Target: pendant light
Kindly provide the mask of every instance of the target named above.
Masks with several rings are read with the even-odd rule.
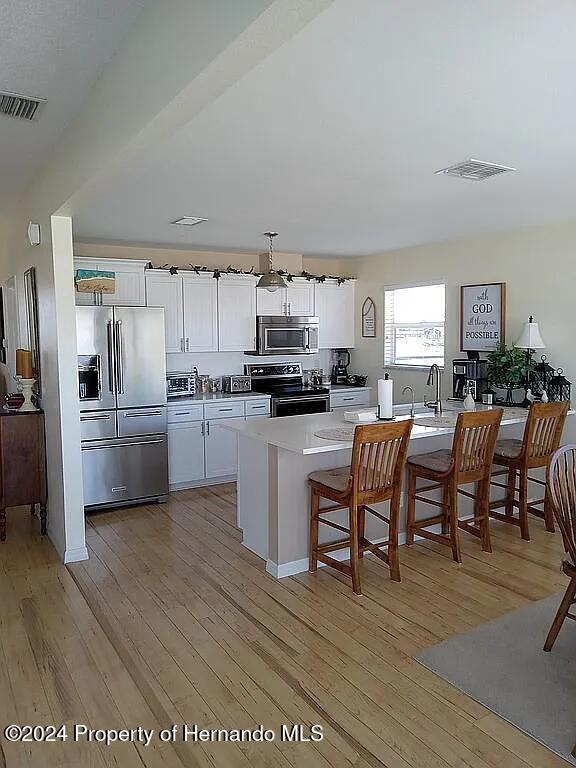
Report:
[[[269,250],[268,254],[269,266],[269,271],[261,276],[256,287],[259,289],[265,289],[271,292],[274,292],[279,289],[286,287],[286,283],[282,276],[273,270],[273,240],[279,233],[270,231],[263,234],[269,238]]]

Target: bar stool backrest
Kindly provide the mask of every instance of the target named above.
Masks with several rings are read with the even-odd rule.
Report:
[[[548,469],[548,482],[554,514],[562,535],[566,553],[570,555],[573,565],[576,565],[576,445],[570,444],[561,448],[554,453]]]
[[[351,474],[352,492],[356,494],[356,501],[358,505],[373,503],[391,498],[394,492],[401,493],[402,475],[404,469],[413,421],[409,419],[385,424],[359,425],[355,429],[352,453]]]
[[[559,447],[562,433],[568,409],[569,403],[567,402],[535,403],[531,405],[525,428],[523,440],[523,452],[528,467],[534,467],[543,466],[546,462]]]
[[[452,448],[454,467],[457,481],[461,483],[485,479],[489,476],[496,442],[503,411],[500,407],[483,411],[463,412],[459,414]]]

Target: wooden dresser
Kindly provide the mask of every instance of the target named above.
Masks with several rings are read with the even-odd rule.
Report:
[[[30,505],[31,513],[35,515],[36,505],[40,504],[41,535],[47,535],[47,494],[44,415],[43,411],[29,412],[11,412],[1,411],[0,416],[0,542],[6,539],[6,508],[15,506]]]

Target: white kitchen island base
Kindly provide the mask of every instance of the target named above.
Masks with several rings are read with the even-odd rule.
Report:
[[[351,444],[321,439],[314,434],[319,430],[344,425],[342,416],[336,412],[269,420],[252,424],[240,423],[228,427],[238,432],[238,526],[243,532],[243,542],[246,547],[265,560],[267,571],[278,579],[308,570],[309,512],[309,491],[306,480],[311,471],[349,465],[351,456]],[[428,452],[451,446],[454,427],[435,428],[414,425],[408,455]],[[500,435],[507,437],[521,437],[527,412],[519,409],[505,409]],[[375,542],[387,538],[387,528],[379,521],[368,517],[367,537]],[[471,500],[459,497],[459,512],[462,518],[471,513]],[[403,494],[400,529],[400,544],[405,541],[405,494]],[[347,510],[335,514],[334,520],[346,523]],[[322,541],[335,540],[334,532],[328,529]],[[342,559],[348,559],[348,550],[342,550],[339,554]]]

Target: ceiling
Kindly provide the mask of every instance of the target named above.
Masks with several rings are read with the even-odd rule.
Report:
[[[277,249],[319,255],[360,255],[408,245],[574,217],[576,193],[576,97],[575,3],[571,0],[482,0],[361,0],[338,0],[181,130],[95,190],[74,209],[76,239],[159,244],[196,248],[252,250],[266,246],[259,234],[270,228],[278,230]],[[434,175],[435,170],[471,158],[517,167],[518,172],[478,182]],[[192,228],[170,226],[169,222],[186,214],[206,217],[209,221]]]
[[[0,90],[19,93],[48,100],[37,122],[29,122],[0,115],[0,209],[8,204],[21,192],[32,175],[44,162],[62,130],[79,109],[102,69],[118,47],[124,34],[150,0],[0,0]]]

